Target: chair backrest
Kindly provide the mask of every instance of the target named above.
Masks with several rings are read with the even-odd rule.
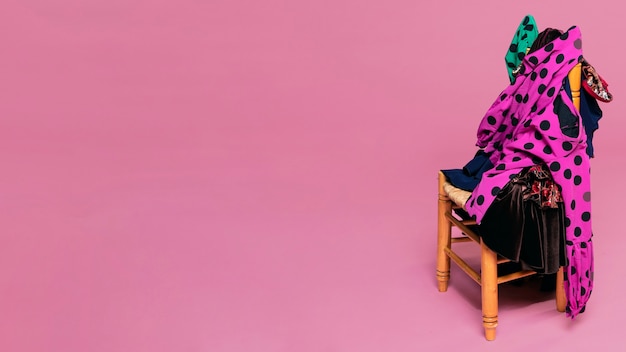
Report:
[[[570,86],[572,96],[572,100],[574,105],[576,109],[580,111],[581,78],[581,74],[582,66],[579,62],[574,68],[572,68],[568,74],[568,78]]]

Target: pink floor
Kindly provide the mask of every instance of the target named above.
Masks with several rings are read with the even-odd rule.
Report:
[[[625,149],[623,11],[620,1],[606,1],[597,6],[581,1],[555,2],[429,1],[151,1],[7,0],[0,15],[3,53],[0,57],[0,159],[2,163],[0,198],[0,351],[260,351],[528,351],[624,351],[625,286],[620,263],[626,251],[620,224],[624,194],[620,176],[626,173]],[[485,110],[507,82],[503,57],[517,24],[527,12],[534,15],[541,28],[581,26],[586,57],[609,82],[616,101],[606,106],[595,141],[597,157],[592,161],[596,268],[595,290],[586,312],[573,322],[557,312],[550,296],[540,292],[532,281],[522,287],[502,286],[497,341],[485,342],[481,328],[480,288],[454,267],[449,292],[438,293],[435,280],[436,214],[436,170],[460,166],[473,155],[475,129]]]

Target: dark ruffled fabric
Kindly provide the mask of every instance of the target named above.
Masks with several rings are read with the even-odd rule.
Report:
[[[545,274],[553,274],[566,264],[565,249],[565,221],[563,201],[558,187],[553,181],[547,168],[541,164],[525,169],[511,180],[499,193],[485,215],[479,229],[480,234],[486,244],[497,253],[515,262],[521,263],[523,267]]]

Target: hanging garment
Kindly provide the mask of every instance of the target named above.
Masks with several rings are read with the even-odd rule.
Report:
[[[593,66],[589,64],[586,60],[582,60],[582,76],[583,80],[582,85],[583,89],[596,99],[600,101],[608,103],[612,101],[613,97],[608,88],[608,84],[597,72]]]
[[[505,56],[505,61],[509,77],[512,84],[515,80],[515,76],[514,72],[519,69],[519,67],[528,50],[538,36],[538,29],[534,17],[531,15],[526,15],[519,25]]]
[[[478,150],[474,157],[461,169],[453,169],[441,170],[451,184],[458,188],[468,191],[472,191],[478,184],[484,172],[492,168],[493,166],[487,154],[483,150]]]
[[[594,133],[599,127],[599,121],[603,114],[597,100],[593,97],[585,90],[581,88],[580,97],[580,114],[582,123],[584,127],[587,138],[587,146],[586,153],[590,158],[594,158],[593,137]],[[569,97],[571,98],[571,92],[568,79],[566,80],[564,86]]]
[[[495,166],[484,174],[481,181],[474,190],[466,206],[468,212],[480,224],[487,210],[503,187],[524,168],[541,163],[547,164],[555,182],[562,187],[561,192],[565,206],[566,244],[567,266],[565,272],[565,287],[568,303],[566,315],[573,318],[583,311],[593,289],[593,250],[592,241],[589,158],[586,153],[587,137],[578,112],[562,87],[567,74],[582,58],[582,43],[580,29],[573,27],[560,36],[539,49],[526,55],[515,82],[503,91],[489,109],[480,123],[477,134],[477,145],[491,155],[490,159]]]
[[[564,249],[565,241],[564,204],[558,187],[553,181],[547,166],[541,164],[526,168],[513,178],[498,194],[488,209],[478,228],[481,237],[488,247],[504,257],[517,263],[521,263],[524,268],[536,271],[542,274],[553,274],[566,264]]]
[[[603,113],[596,99],[591,96],[586,90],[582,90],[580,96],[580,113],[587,137],[587,149],[586,151],[589,157],[594,157],[593,138],[594,133],[599,127],[599,121],[601,118]]]

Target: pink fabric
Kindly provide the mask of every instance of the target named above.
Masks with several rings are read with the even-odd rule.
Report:
[[[566,256],[568,260],[565,285],[568,302],[567,315],[573,318],[583,311],[593,288],[593,257],[591,215],[589,158],[586,153],[586,135],[578,113],[567,94],[562,88],[563,82],[569,72],[582,57],[581,33],[577,27],[572,27],[559,38],[525,57],[522,70],[515,83],[504,90],[487,112],[479,125],[477,145],[492,154],[490,158],[495,167],[484,174],[480,183],[473,192],[466,209],[480,223],[486,211],[501,188],[505,186],[511,177],[526,167],[542,162],[549,166],[555,182],[562,187],[562,196],[566,206]],[[571,117],[575,123],[570,125],[574,130],[574,138],[563,134],[559,117]]]

